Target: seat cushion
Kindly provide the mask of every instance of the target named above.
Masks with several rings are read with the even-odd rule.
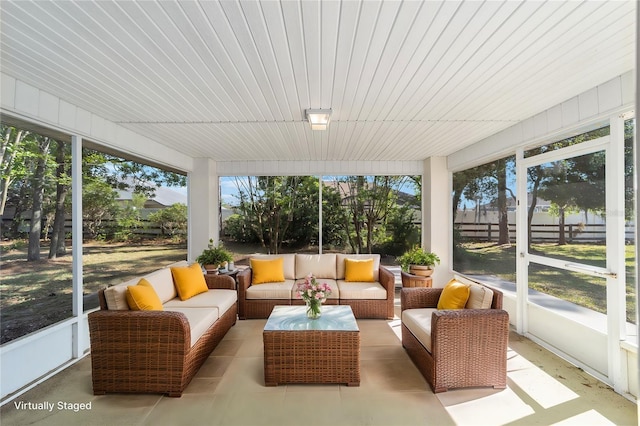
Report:
[[[342,280],[338,280],[337,283],[339,289],[340,299],[368,299],[381,300],[387,298],[387,293],[385,288],[378,282],[349,282]]]
[[[339,299],[340,297],[339,287],[338,286],[336,280],[330,279],[317,279],[318,284],[327,283],[331,289],[331,292],[327,298],[328,299]],[[297,295],[297,286],[299,283],[303,283],[305,282],[304,278],[299,280],[296,280],[295,284],[292,288],[292,292],[291,299],[301,299]]]
[[[287,280],[277,283],[268,283],[256,285],[252,285],[247,288],[245,299],[283,299],[290,300],[292,295],[292,291],[295,281],[293,280]]]
[[[339,280],[345,280],[345,259],[354,259],[358,260],[367,259],[373,259],[374,261],[373,270],[374,268],[374,272],[373,281],[379,281],[380,254],[337,254],[336,260],[337,278]]]
[[[432,348],[431,339],[431,328],[432,314],[438,309],[432,308],[420,308],[418,309],[409,309],[402,311],[401,317],[401,321],[423,346],[430,352]]]
[[[153,286],[163,304],[177,296],[177,291],[173,279],[171,268],[163,268],[141,277],[144,278]]]
[[[336,254],[296,254],[295,258],[296,279],[302,279],[312,273],[317,279],[324,278],[335,280],[337,276],[336,263]]]
[[[210,290],[204,293],[201,293],[187,300],[183,301],[178,298],[173,299],[163,305],[166,310],[176,307],[185,308],[206,308],[215,307],[219,308],[219,314],[222,315],[237,301],[237,294],[236,290],[231,290],[217,289],[215,290]]]
[[[173,281],[177,290],[178,296],[182,301],[187,300],[201,293],[205,293],[209,290],[201,268],[199,264],[195,263],[188,267],[175,267],[169,268],[173,277]]]
[[[191,336],[190,345],[193,346],[204,333],[211,327],[219,317],[219,310],[217,307],[207,308],[197,308],[175,307],[165,309],[166,311],[179,312],[183,313],[186,317],[189,324]]]
[[[153,287],[146,279],[142,278],[137,285],[129,286],[127,289],[126,296],[128,305],[131,310],[163,310],[163,306],[158,296]]]

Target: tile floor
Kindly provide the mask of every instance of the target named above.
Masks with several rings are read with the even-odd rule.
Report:
[[[508,369],[508,386],[507,390],[479,389],[456,390],[435,395],[407,356],[399,340],[399,321],[358,320],[361,333],[361,384],[358,388],[339,385],[287,385],[266,388],[263,383],[262,332],[266,320],[248,320],[237,322],[206,362],[180,398],[170,398],[159,395],[116,395],[94,396],[91,389],[90,357],[86,358],[2,407],[0,413],[1,425],[159,425],[385,425],[549,425],[553,424],[606,425],[637,425],[637,406],[580,370],[513,332],[510,337]],[[21,401],[35,403],[49,402],[57,406],[52,411],[18,409],[15,404]],[[91,403],[91,411],[58,410],[57,401],[73,403]]]

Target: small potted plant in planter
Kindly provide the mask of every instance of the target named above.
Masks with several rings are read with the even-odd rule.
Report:
[[[230,252],[223,248],[221,243],[216,247],[214,244],[212,239],[210,238],[208,246],[195,260],[204,267],[207,273],[218,273],[218,268],[228,262],[234,261]]]
[[[416,246],[405,253],[397,259],[403,271],[415,275],[427,277],[433,273],[433,269],[440,261],[439,257],[434,253],[427,251],[418,246]]]

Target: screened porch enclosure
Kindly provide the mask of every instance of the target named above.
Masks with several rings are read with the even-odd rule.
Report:
[[[566,358],[632,401],[638,396],[637,281],[635,251],[635,190],[625,180],[625,123],[635,123],[637,79],[637,6],[635,1],[561,2],[392,2],[374,1],[254,2],[81,2],[3,1],[1,22],[0,121],[64,140],[69,150],[73,252],[70,274],[71,314],[60,322],[0,346],[0,397],[5,403],[88,355],[90,348],[84,303],[83,226],[81,160],[83,146],[138,159],[188,176],[187,258],[191,263],[209,242],[221,236],[221,177],[261,177],[420,176],[419,199],[420,245],[442,259],[433,276],[434,286],[443,287],[456,272],[482,277],[488,283],[510,291],[504,301],[513,331]],[[477,225],[490,207],[480,187],[467,194],[468,210],[460,213],[456,204],[457,174],[493,163],[513,174],[500,183],[514,194],[496,197],[495,204],[506,216],[481,229],[456,228],[456,213]],[[584,189],[564,188],[598,202],[590,206],[585,200],[570,207],[586,220],[551,230],[533,220],[568,208],[548,184],[533,198],[537,171],[564,171],[566,185],[579,181],[576,164],[594,165]],[[586,307],[595,324],[574,318],[583,311],[548,302],[555,295],[552,286],[531,289],[532,276],[585,283],[597,308]],[[491,256],[459,258],[458,238],[484,238],[510,247],[502,259],[509,279],[473,268]],[[549,240],[561,236],[571,245],[596,239],[599,258],[586,260],[555,251]],[[540,153],[542,147],[605,128],[610,132],[582,143]],[[331,110],[326,130],[312,130],[306,113],[311,109]],[[319,232],[318,251],[329,249]]]

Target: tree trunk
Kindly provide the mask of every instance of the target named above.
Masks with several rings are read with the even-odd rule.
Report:
[[[41,235],[44,192],[44,183],[46,168],[46,162],[50,144],[50,140],[47,136],[39,140],[39,156],[33,178],[33,197],[32,212],[29,231],[29,239],[27,261],[35,261],[40,259],[40,241]]]
[[[0,158],[2,161],[2,172],[4,176],[0,182],[0,216],[3,216],[6,205],[9,187],[12,181],[11,173],[13,168],[13,161],[18,150],[18,146],[27,133],[21,130],[17,131],[14,142],[12,144],[10,140],[12,131],[8,130],[5,136],[5,140],[2,145],[2,155]],[[13,145],[13,149],[9,151],[7,150],[9,145]]]
[[[540,185],[542,170],[539,165],[534,168],[536,173],[533,179],[533,187],[531,191],[532,200],[530,205],[528,209],[528,216],[527,229],[528,233],[527,244],[527,248],[528,252],[531,248],[532,230],[532,221],[535,210],[537,204],[538,190]]]
[[[510,241],[509,237],[508,222],[507,197],[506,172],[506,160],[502,159],[497,161],[498,196],[497,203],[498,201],[499,223],[499,235],[498,244],[508,244]]]
[[[564,207],[560,207],[559,210],[559,236],[558,245],[566,245],[565,228],[565,211]]]
[[[69,187],[65,182],[66,177],[65,156],[65,149],[64,142],[56,141],[57,146],[56,157],[57,166],[56,171],[56,179],[57,183],[56,192],[56,203],[55,216],[52,233],[48,258],[51,259],[55,258],[59,255],[63,255],[66,253],[65,238],[65,202]]]

